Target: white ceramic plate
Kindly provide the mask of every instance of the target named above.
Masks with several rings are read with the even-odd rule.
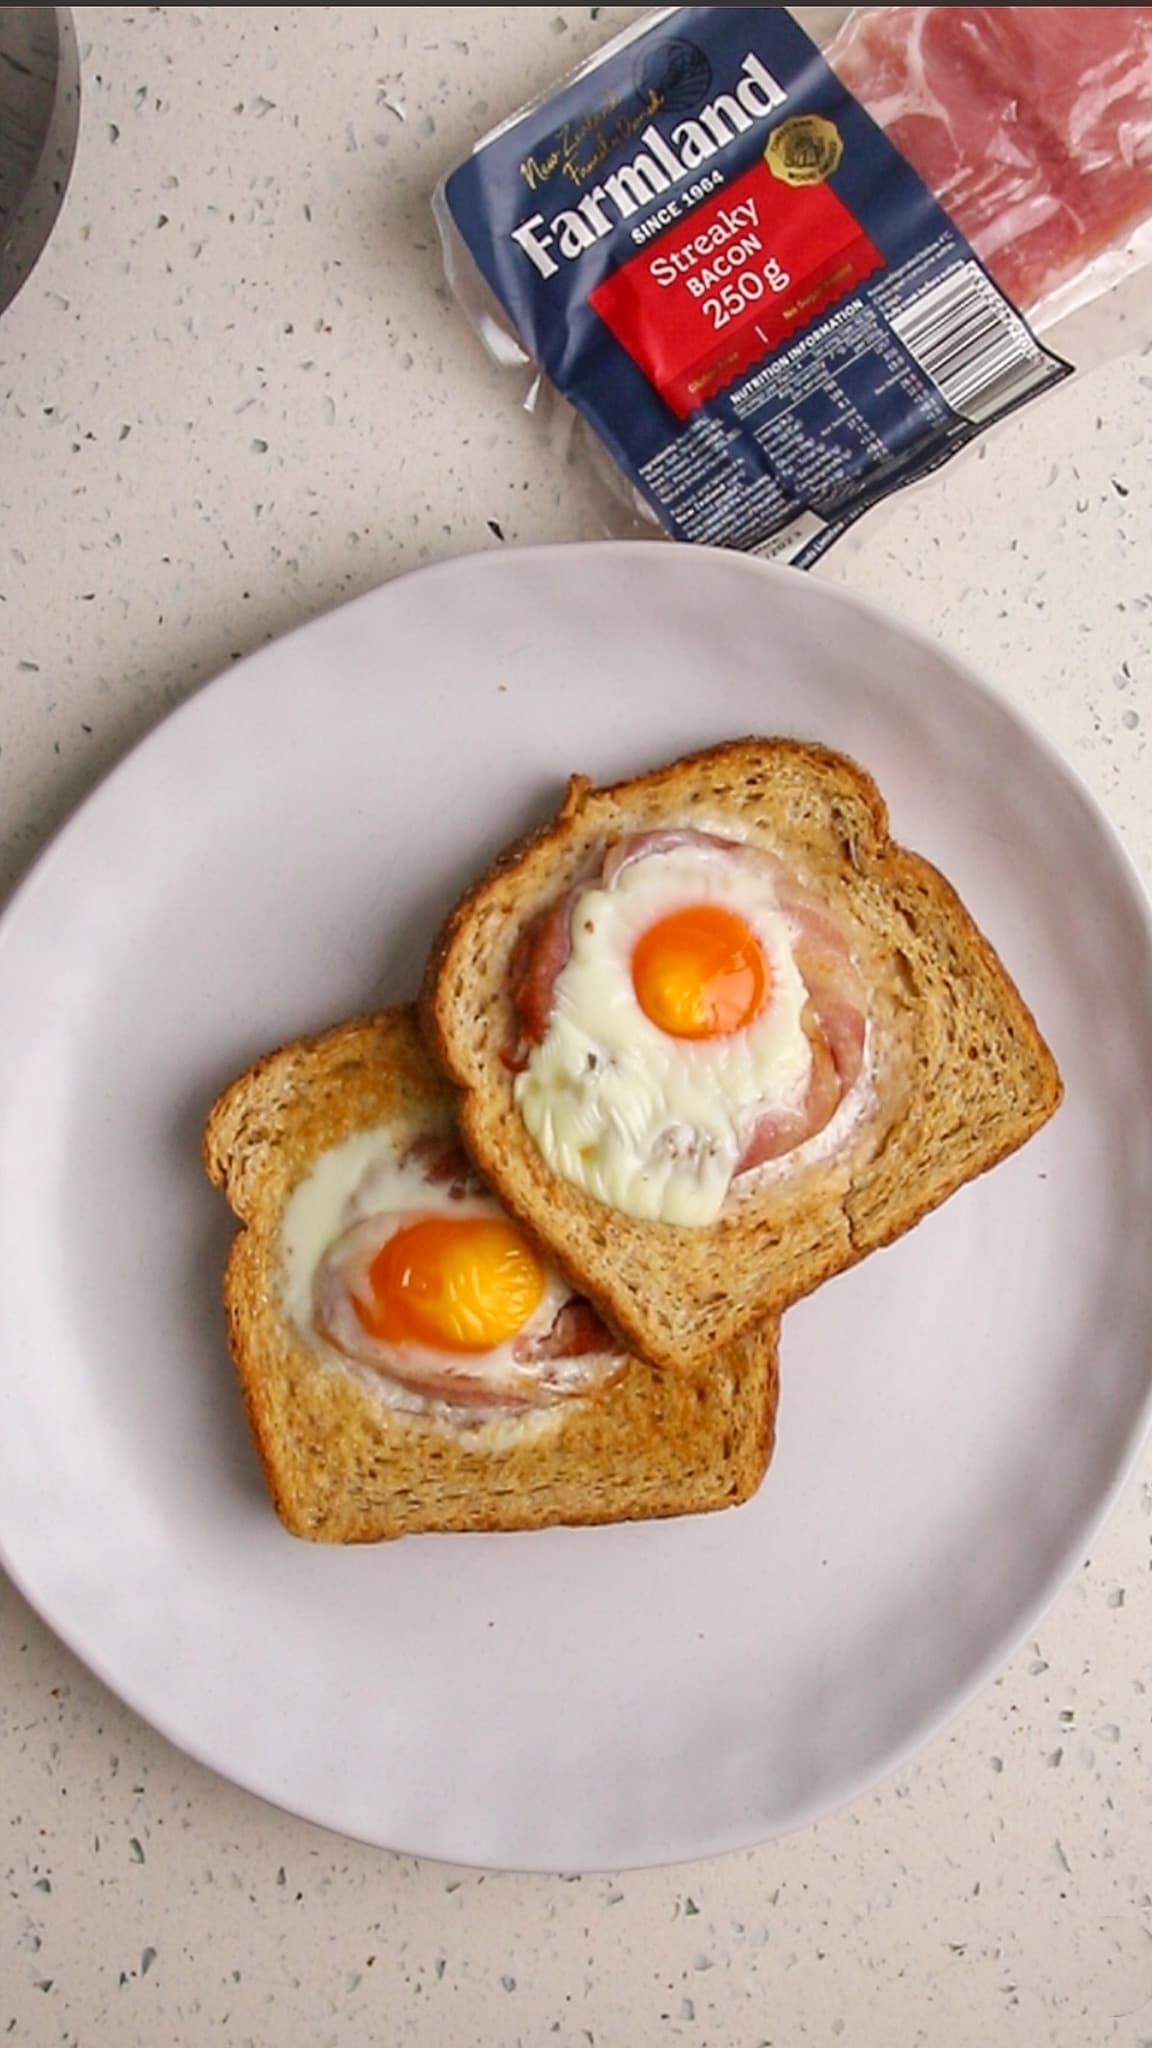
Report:
[[[1152,1097],[1152,946],[1142,894],[1102,819],[1048,747],[944,651],[818,582],[730,556],[655,544],[486,554],[401,580],[257,655],[167,720],[86,804],[30,877],[0,929],[0,1556],[45,1619],[126,1700],[183,1748],[276,1804],[368,1841],[466,1862],[579,1870],[702,1856],[789,1829],[849,1797],[921,1742],[1004,1657],[1083,1549],[1140,1442],[1152,1376],[1152,1122],[1140,1112]],[[619,777],[711,740],[755,731],[812,735],[859,755],[889,796],[896,831],[951,875],[1032,1002],[1064,1068],[1068,1102],[1047,1132],[900,1243],[824,1289],[786,1319],[778,1455],[756,1502],[718,1517],[601,1530],[419,1539],[345,1554],[294,1542],[267,1507],[225,1351],[217,1291],[231,1223],[199,1172],[198,1129],[214,1090],[267,1046],[415,988],[429,933],[458,890],[512,834],[549,811],[570,768]]]

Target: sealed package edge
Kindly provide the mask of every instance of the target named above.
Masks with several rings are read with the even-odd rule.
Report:
[[[811,564],[873,503],[936,469],[988,426],[1070,374],[1050,344],[1059,321],[1152,257],[1152,8],[854,8],[821,52],[786,8],[664,8],[619,37],[552,96],[497,128],[444,180],[434,199],[451,281],[490,346],[507,360],[530,358],[592,427],[626,484],[670,535]]]

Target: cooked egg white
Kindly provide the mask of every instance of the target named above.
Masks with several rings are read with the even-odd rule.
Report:
[[[446,1186],[428,1182],[414,1164],[403,1164],[394,1137],[387,1127],[360,1131],[319,1155],[305,1179],[292,1191],[281,1225],[282,1290],[284,1310],[305,1335],[313,1330],[315,1276],[330,1246],[348,1229],[372,1215],[399,1214],[418,1208],[427,1213],[463,1213],[461,1204],[453,1201]],[[501,1210],[492,1198],[479,1197],[467,1206],[467,1213],[497,1215]]]
[[[554,1269],[544,1268],[544,1289],[535,1308],[512,1337],[484,1352],[457,1353],[411,1342],[384,1344],[359,1326],[350,1293],[342,1300],[344,1276],[357,1258],[372,1252],[412,1220],[433,1217],[507,1219],[497,1200],[480,1191],[454,1195],[448,1185],[427,1180],[419,1162],[404,1158],[389,1127],[359,1132],[321,1155],[288,1200],[280,1232],[282,1308],[300,1333],[320,1355],[351,1370],[385,1405],[416,1414],[430,1411],[460,1422],[462,1410],[393,1376],[399,1371],[434,1382],[461,1372],[480,1389],[468,1400],[483,1411],[485,1388],[494,1404],[512,1387],[531,1398],[532,1369],[513,1358],[515,1339],[547,1332],[573,1291]],[[592,1354],[549,1362],[535,1369],[552,1394],[580,1392],[617,1367],[613,1358]],[[340,1331],[340,1346],[330,1343],[323,1333],[324,1320]],[[507,1414],[498,1426],[512,1430],[522,1418]]]
[[[779,905],[771,868],[694,845],[654,854],[624,867],[608,888],[594,887],[582,895],[574,913],[571,956],[557,978],[548,1030],[516,1082],[515,1097],[528,1130],[554,1172],[603,1202],[637,1219],[700,1226],[716,1220],[757,1119],[766,1109],[801,1105],[809,1083],[813,1055],[801,1021],[809,993],[794,959],[790,921]],[[770,996],[753,1021],[727,1035],[689,1039],[669,1035],[645,1014],[633,984],[632,957],[646,932],[687,904],[713,904],[739,916],[757,937],[770,973]]]

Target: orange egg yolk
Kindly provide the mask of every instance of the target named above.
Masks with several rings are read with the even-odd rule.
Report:
[[[519,1230],[505,1218],[426,1217],[403,1227],[387,1240],[369,1267],[370,1301],[355,1296],[356,1315],[369,1335],[385,1342],[418,1344],[445,1352],[476,1353],[486,1352],[518,1332],[542,1300],[546,1284],[545,1271]]]
[[[700,904],[676,911],[650,927],[639,940],[632,957],[632,979],[637,999],[648,1020],[672,1037],[694,1040],[711,1039],[730,1035],[749,1025],[764,1008],[771,988],[771,970],[758,936],[740,916],[718,905]]]

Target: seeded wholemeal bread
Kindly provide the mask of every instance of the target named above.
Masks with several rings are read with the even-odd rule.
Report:
[[[885,804],[872,778],[853,762],[821,747],[780,739],[746,739],[710,749],[644,776],[600,790],[575,777],[555,821],[507,851],[449,915],[430,959],[421,996],[424,1027],[459,1095],[458,1113],[466,1145],[511,1212],[541,1237],[570,1278],[644,1355],[671,1366],[696,1370],[719,1347],[907,1230],[946,1197],[1016,1149],[1054,1113],[1063,1094],[1058,1070],[1027,1006],[949,883],[926,861],[891,841]],[[529,925],[597,868],[605,850],[624,836],[687,826],[772,852],[827,909],[851,942],[852,957],[868,991],[866,1097],[857,1120],[831,1152],[781,1162],[736,1182],[717,1219],[704,1227],[635,1219],[552,1172],[517,1109],[515,1068],[521,1022],[511,994],[517,942]]]
[[[424,1049],[411,1009],[398,1008],[352,1022],[270,1054],[234,1083],[211,1108],[204,1135],[205,1168],[241,1220],[223,1286],[229,1339],[258,1453],[277,1512],[292,1534],[333,1543],[371,1542],[412,1532],[515,1529],[681,1515],[721,1508],[748,1499],[762,1479],[773,1446],[777,1389],[777,1328],[771,1323],[726,1347],[701,1369],[672,1375],[625,1356],[618,1378],[551,1408],[472,1423],[436,1408],[397,1413],[327,1347],[310,1340],[286,1313],[282,1234],[286,1203],[320,1157],[355,1134],[386,1126],[399,1145],[452,1130],[453,1096]]]

